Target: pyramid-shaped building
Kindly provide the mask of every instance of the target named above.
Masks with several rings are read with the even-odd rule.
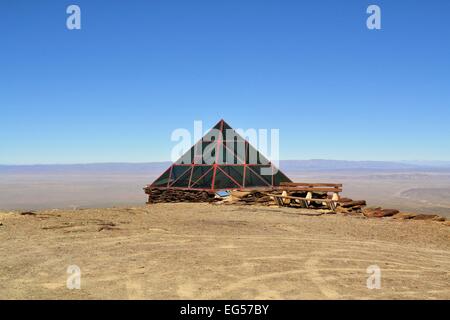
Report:
[[[224,120],[220,120],[210,131],[187,152],[175,162],[158,178],[148,187],[152,188],[198,190],[216,191],[236,189],[259,188],[273,188],[283,182],[292,182],[289,178],[278,169],[246,140],[227,124]]]

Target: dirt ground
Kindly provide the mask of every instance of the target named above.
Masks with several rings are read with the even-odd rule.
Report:
[[[391,219],[371,219],[334,215],[313,216],[298,209],[199,204],[159,204],[150,206],[125,208],[40,211],[35,215],[21,215],[17,212],[0,213],[0,299],[381,299],[450,299],[450,227],[431,221],[399,221]],[[367,268],[372,265],[380,266],[381,273],[381,288],[369,290],[366,285]],[[69,265],[77,265],[81,271],[81,289],[69,290],[66,285]]]

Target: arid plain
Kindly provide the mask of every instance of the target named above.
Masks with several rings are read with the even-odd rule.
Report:
[[[336,215],[316,216],[298,209],[208,204],[157,204],[157,205],[123,208],[40,211],[35,214],[22,215],[18,212],[0,213],[0,242],[0,298],[7,299],[279,299],[450,299],[450,227],[436,221],[406,221],[390,219],[373,219]],[[81,269],[81,290],[70,290],[66,287],[67,269],[72,264]],[[381,268],[381,289],[367,289],[366,282],[368,277],[367,268],[375,264]]]

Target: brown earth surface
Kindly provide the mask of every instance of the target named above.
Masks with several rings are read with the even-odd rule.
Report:
[[[50,210],[23,215],[18,212],[0,213],[0,299],[422,299],[450,299],[450,228],[443,223],[434,221],[397,220],[392,218],[374,219],[335,215],[317,215],[307,210],[249,206],[198,204],[160,204],[150,206],[102,209]],[[70,290],[66,288],[67,267],[75,264],[81,268],[81,290]],[[369,290],[365,284],[369,275],[366,271],[371,264],[381,267],[381,288]]]

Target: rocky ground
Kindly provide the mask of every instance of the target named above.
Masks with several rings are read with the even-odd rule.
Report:
[[[313,211],[304,209],[216,204],[156,204],[139,207],[71,210],[51,210],[35,212],[0,212],[0,299],[259,299],[450,299],[450,227],[439,221],[414,219],[397,219],[393,217],[369,218],[363,215],[325,214],[326,211]],[[79,266],[81,273],[81,289],[67,289],[68,266]],[[381,289],[368,289],[366,284],[369,276],[366,269],[377,265],[381,271]]]

